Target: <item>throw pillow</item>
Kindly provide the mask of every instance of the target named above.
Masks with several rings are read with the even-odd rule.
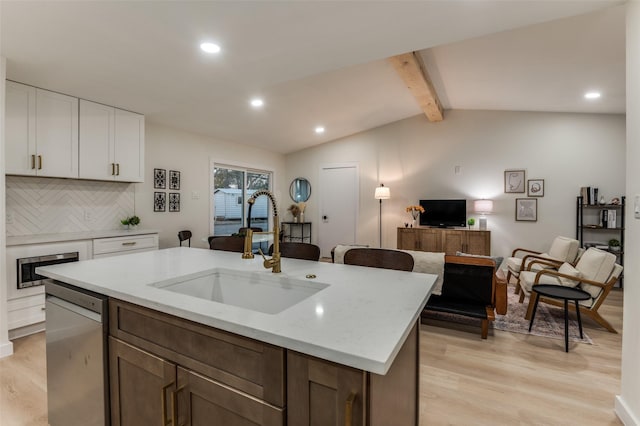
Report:
[[[570,264],[565,262],[558,270],[559,273],[579,278],[583,275]],[[581,282],[578,280],[572,280],[568,278],[562,277],[558,277],[558,282],[559,280],[560,285],[568,287],[576,287]]]

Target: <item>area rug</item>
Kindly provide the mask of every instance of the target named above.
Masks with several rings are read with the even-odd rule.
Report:
[[[490,323],[490,328],[503,331],[560,339],[564,339],[564,313],[563,308],[548,305],[544,303],[539,303],[531,332],[528,331],[529,323],[525,318],[528,302],[527,298],[522,304],[518,302],[520,296],[513,293],[513,286],[508,287],[508,307],[506,315],[496,315],[496,319]],[[422,318],[430,318],[443,321],[451,321],[464,324],[473,324],[480,328],[481,320],[447,313],[431,311],[425,311]],[[576,342],[593,344],[592,340],[585,332],[583,326],[583,339],[579,335],[578,324],[574,313],[570,310],[569,317],[569,339]]]

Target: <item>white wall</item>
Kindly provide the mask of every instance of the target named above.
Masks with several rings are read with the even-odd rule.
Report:
[[[5,106],[5,88],[6,66],[6,59],[0,55],[0,281],[0,321],[0,358],[13,354],[13,347],[8,338],[8,331],[6,282],[6,267],[5,263],[6,255],[5,216],[5,154],[4,127],[5,114],[4,110]]]
[[[640,2],[629,2],[627,8],[626,39],[627,43],[626,50],[627,65],[626,72],[626,107],[627,119],[626,178],[629,201],[627,211],[631,216],[626,223],[626,240],[625,249],[627,259],[640,259],[640,221],[633,218],[633,199],[636,194],[640,194],[640,170],[636,162],[640,157],[640,8]],[[640,264],[628,260],[625,265],[625,272],[622,358],[621,383],[621,393],[616,400],[616,412],[626,426],[640,425],[640,334],[637,330],[640,322],[640,312],[637,307],[640,300]]]
[[[341,161],[354,161],[360,164],[360,211],[358,221],[357,242],[377,246],[378,230],[378,203],[373,197],[375,188],[381,182],[390,187],[392,198],[383,202],[383,247],[396,248],[396,228],[410,219],[404,208],[425,198],[467,198],[469,210],[475,198],[493,198],[495,213],[488,218],[488,226],[492,233],[492,254],[507,256],[516,246],[545,250],[556,235],[575,236],[575,202],[581,186],[596,186],[607,199],[625,194],[625,119],[623,115],[611,115],[447,110],[444,122],[430,123],[421,115],[288,155],[286,159],[287,183],[297,176],[309,178],[313,191],[307,207],[306,220],[314,222],[314,237],[318,218],[318,172],[321,164]],[[515,222],[515,200],[527,194],[505,194],[503,177],[505,169],[526,169],[526,179],[545,179],[545,196],[538,200],[538,222]],[[460,165],[461,173],[456,175],[453,170]],[[470,212],[468,217],[478,217]]]
[[[284,168],[285,160],[283,155],[236,143],[217,140],[211,138],[163,126],[147,120],[145,132],[145,183],[136,185],[135,204],[136,214],[142,219],[141,227],[160,229],[160,248],[178,246],[177,232],[187,228],[193,232],[191,243],[192,247],[209,248],[205,238],[210,235],[209,226],[210,203],[209,194],[209,182],[210,160],[223,163],[274,171],[274,194],[280,206],[286,205],[283,196],[287,196],[287,186],[283,187]],[[181,200],[180,212],[168,212],[153,212],[153,191],[179,192]],[[181,171],[181,183],[179,191],[154,189],[153,174],[154,168]],[[199,199],[193,199],[193,192],[199,193]]]

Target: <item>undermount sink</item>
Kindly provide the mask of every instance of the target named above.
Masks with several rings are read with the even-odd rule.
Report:
[[[216,268],[210,273],[200,277],[178,282],[152,284],[155,287],[177,293],[270,314],[276,314],[298,303],[329,286],[330,285],[307,280],[293,279],[284,275],[267,272],[249,272],[220,268]]]

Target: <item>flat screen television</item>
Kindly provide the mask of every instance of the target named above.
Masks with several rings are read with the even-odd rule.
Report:
[[[420,226],[445,227],[466,227],[466,199],[450,199],[448,200],[420,200],[419,204],[425,209],[425,212],[420,214]]]

